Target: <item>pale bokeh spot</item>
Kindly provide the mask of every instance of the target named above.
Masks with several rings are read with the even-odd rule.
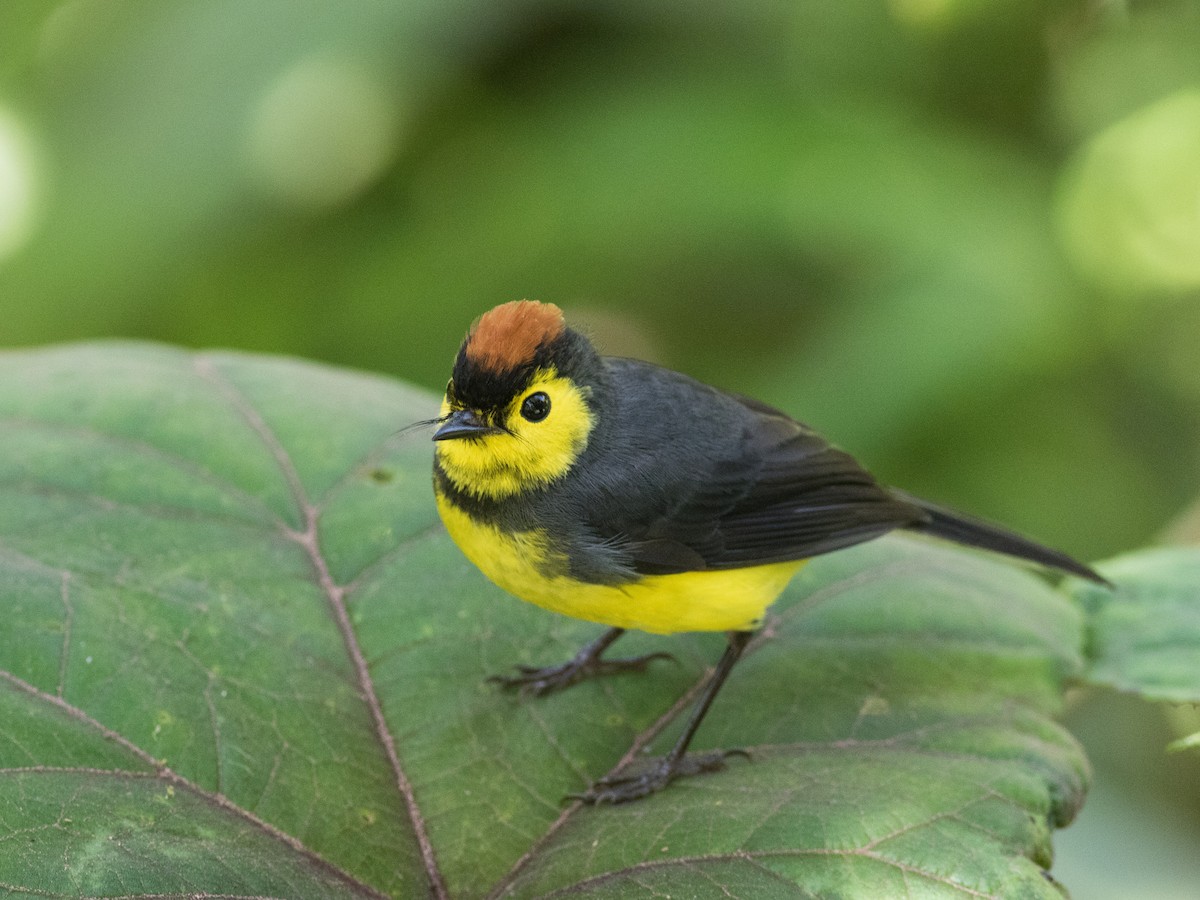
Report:
[[[0,261],[13,254],[24,245],[32,233],[36,195],[34,153],[32,140],[26,128],[16,116],[0,106]]]
[[[381,176],[398,149],[401,116],[398,100],[381,79],[354,62],[318,56],[301,61],[271,84],[254,110],[246,142],[252,179],[264,190],[287,203],[315,208],[334,207],[357,196]]]
[[[1148,290],[1189,290],[1200,286],[1200,89],[1179,92],[1142,109],[1102,131],[1083,148],[1064,181],[1060,205],[1061,226],[1066,248],[1076,265],[1100,285],[1120,291],[1138,293]]]

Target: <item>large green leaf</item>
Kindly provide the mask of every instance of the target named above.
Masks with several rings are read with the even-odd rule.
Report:
[[[1200,548],[1158,548],[1117,558],[1105,564],[1103,572],[1120,585],[1115,591],[1094,585],[1077,584],[1075,591],[1086,614],[1089,635],[1087,681],[1133,693],[1149,699],[1193,703],[1200,702]]]
[[[432,398],[390,381],[287,360],[112,344],[0,354],[0,831],[0,883],[11,896],[202,895],[274,897],[547,895],[1051,897],[1049,833],[1079,808],[1088,772],[1076,742],[1054,720],[1065,681],[1080,672],[1082,623],[1075,607],[1038,577],[993,558],[910,538],[894,537],[813,561],[786,593],[700,731],[696,747],[746,746],[753,756],[632,805],[588,809],[561,799],[619,764],[666,745],[722,643],[720,635],[628,636],[626,652],[668,648],[680,661],[536,700],[499,693],[483,679],[516,662],[559,660],[597,630],[507,598],[465,562],[437,524],[429,488],[427,439],[396,430],[436,408]]]

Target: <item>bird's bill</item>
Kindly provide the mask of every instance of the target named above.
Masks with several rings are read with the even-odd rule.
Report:
[[[503,432],[502,429],[485,422],[476,411],[468,409],[452,411],[433,435],[433,441],[479,437]]]

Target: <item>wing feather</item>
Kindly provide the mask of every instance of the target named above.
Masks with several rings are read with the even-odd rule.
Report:
[[[723,569],[802,559],[869,540],[893,529],[927,521],[929,515],[919,507],[888,492],[849,455],[832,446],[812,430],[762,403],[717,391],[665,370],[654,370],[662,391],[675,404],[686,403],[690,392],[703,390],[703,396],[690,396],[690,408],[709,419],[704,445],[699,436],[658,434],[648,447],[670,447],[671,457],[649,467],[658,480],[633,491],[627,483],[615,494],[627,499],[620,510],[604,503],[602,514],[593,519],[595,530],[607,540],[617,540],[638,574],[665,574],[706,569]],[[646,418],[640,427],[655,428],[654,420]],[[677,421],[677,416],[660,416],[657,421]]]

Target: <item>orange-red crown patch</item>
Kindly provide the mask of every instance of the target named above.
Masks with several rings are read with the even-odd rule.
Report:
[[[555,304],[526,300],[503,303],[482,315],[473,325],[467,337],[465,353],[474,365],[496,372],[508,371],[531,361],[541,345],[555,340],[564,331],[565,323],[561,310]]]

